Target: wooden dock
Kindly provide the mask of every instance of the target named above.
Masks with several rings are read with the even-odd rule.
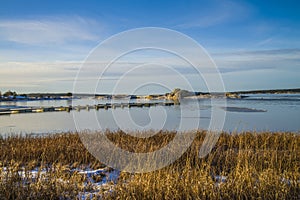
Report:
[[[78,111],[82,110],[86,110],[88,111],[92,109],[98,110],[100,109],[104,109],[106,110],[111,109],[122,108],[122,109],[126,108],[139,107],[137,108],[156,106],[170,106],[179,105],[179,103],[171,102],[156,102],[136,103],[131,102],[129,103],[110,103],[102,104],[90,105],[80,106],[82,105],[74,106],[65,106],[53,107],[55,106],[47,107],[36,107],[8,108],[4,108],[0,109],[0,115],[6,115],[22,113],[33,113],[54,112],[59,112],[64,111],[69,112],[73,110]]]

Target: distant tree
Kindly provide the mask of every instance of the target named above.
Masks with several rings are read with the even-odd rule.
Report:
[[[73,95],[71,94],[73,93],[69,92],[65,95],[71,97]]]
[[[16,97],[14,96],[17,96],[17,93],[16,92],[12,92],[11,90],[8,91],[3,94],[4,97],[12,96]]]
[[[5,97],[7,97],[11,95],[12,93],[10,90],[6,92],[2,95]]]

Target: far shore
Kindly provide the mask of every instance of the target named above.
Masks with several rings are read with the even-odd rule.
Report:
[[[95,94],[73,93],[75,94],[69,93],[41,93],[17,94],[16,92],[12,92],[8,91],[5,95],[0,95],[0,102],[15,101],[32,101],[55,100],[69,100],[78,99],[86,97],[92,97],[96,99],[138,99],[161,100],[172,100],[176,101],[183,98],[192,99],[220,98],[239,99],[243,98],[247,98],[249,94],[300,94],[300,88],[292,89],[286,89],[264,90],[254,90],[244,91],[222,92],[193,92],[177,88],[169,93],[161,94],[135,95],[131,94]]]

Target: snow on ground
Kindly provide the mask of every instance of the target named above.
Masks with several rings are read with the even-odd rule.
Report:
[[[79,193],[79,199],[85,200],[86,199],[91,199],[102,189],[108,192],[112,191],[114,186],[117,182],[118,178],[120,174],[120,171],[107,168],[101,168],[103,169],[91,170],[82,170],[78,171],[79,174],[83,174],[87,176],[87,180],[86,184],[91,184],[92,188],[92,190],[85,192],[83,192]],[[96,179],[95,181],[95,177],[102,177],[102,178],[98,180]]]
[[[86,167],[87,168],[81,169],[77,168],[69,170],[69,173],[72,174],[76,173],[81,175],[86,178],[83,183],[84,185],[84,190],[78,193],[78,198],[84,200],[91,199],[95,196],[99,198],[99,191],[112,192],[114,187],[117,182],[120,175],[120,171],[107,167],[102,168],[94,170]],[[20,177],[24,177],[24,186],[28,180],[33,181],[33,182],[40,178],[47,180],[47,173],[49,173],[49,169],[45,169],[37,168],[30,170],[25,170],[25,168],[21,168],[21,170],[17,171]],[[213,178],[215,182],[215,187],[220,187],[227,182],[227,177],[220,175],[214,175]],[[3,181],[7,177],[7,173],[9,175],[12,169],[8,169],[7,167],[2,167],[0,170],[0,177]],[[291,183],[291,181],[285,178],[282,178],[281,181],[289,186]],[[60,178],[59,181],[66,183],[68,183],[68,180],[64,180]],[[300,180],[297,181],[300,182]],[[52,169],[54,168],[49,168]]]
[[[84,185],[84,192],[79,192],[78,197],[80,199],[90,199],[94,196],[99,196],[98,191],[103,190],[109,192],[111,192],[118,179],[120,175],[120,171],[107,167],[94,170],[88,168],[82,169],[76,168],[69,171],[71,175],[75,173],[85,176]],[[49,169],[41,168],[37,168],[30,170],[25,170],[25,168],[21,168],[21,170],[17,171],[18,175],[24,179],[23,184],[26,185],[28,181],[33,182],[40,178],[47,180],[49,176],[49,171],[54,169],[53,167]],[[7,167],[2,167],[0,170],[0,179],[5,180],[7,176],[11,176],[12,169],[8,169]],[[64,180],[60,178],[57,180],[68,184],[68,180]]]

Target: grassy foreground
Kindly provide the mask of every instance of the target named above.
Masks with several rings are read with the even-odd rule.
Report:
[[[0,138],[0,199],[72,199],[81,198],[79,194],[92,191],[92,195],[87,197],[107,199],[300,199],[300,133],[273,133],[269,132],[259,133],[252,132],[235,134],[223,133],[211,153],[204,158],[198,158],[198,151],[207,132],[198,130],[195,140],[186,152],[175,162],[169,166],[153,172],[132,174],[121,172],[117,183],[108,188],[94,188],[87,181],[87,176],[76,171],[85,168],[97,169],[106,167],[98,161],[87,151],[76,133],[57,134],[43,137],[20,137],[14,136]],[[175,136],[176,132],[161,132],[149,138],[137,138],[120,132],[106,132],[107,137],[117,145],[129,151],[136,152],[147,152],[157,150],[170,142]],[[102,178],[101,174],[91,178],[95,180]],[[32,170],[36,170],[36,174],[32,175]]]

